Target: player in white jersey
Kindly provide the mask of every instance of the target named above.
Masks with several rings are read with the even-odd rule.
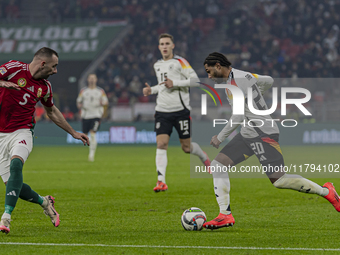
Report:
[[[88,83],[88,87],[83,88],[80,92],[77,99],[77,106],[81,111],[82,125],[83,133],[88,134],[90,131],[90,141],[88,161],[93,162],[94,160],[95,154],[97,146],[96,136],[96,132],[99,130],[100,122],[104,112],[104,107],[108,105],[108,99],[103,89],[97,86],[97,78],[96,74],[89,74],[87,79]]]
[[[158,175],[158,180],[154,192],[164,191],[169,189],[165,181],[165,176],[167,164],[167,150],[170,137],[174,126],[177,131],[179,136],[182,149],[185,153],[191,153],[198,156],[206,166],[210,166],[210,161],[206,153],[200,147],[197,143],[191,142],[191,127],[189,96],[190,78],[198,79],[197,75],[188,62],[183,58],[174,54],[173,50],[175,46],[173,38],[170,34],[161,34],[159,37],[159,49],[162,55],[162,59],[158,60],[154,65],[154,69],[158,80],[158,84],[151,87],[146,83],[143,91],[144,97],[153,94],[158,94],[157,99],[155,119],[155,126],[157,146],[156,155],[156,168]]]
[[[231,167],[245,160],[249,157],[255,154],[263,167],[267,169],[279,169],[279,172],[271,171],[267,171],[267,176],[276,188],[296,190],[300,192],[315,194],[325,197],[335,208],[339,213],[340,209],[339,197],[332,183],[328,182],[321,186],[313,182],[298,175],[286,174],[283,170],[284,162],[279,143],[279,130],[274,120],[271,119],[270,115],[263,116],[255,115],[249,111],[250,99],[255,109],[260,110],[268,109],[262,95],[273,83],[273,79],[268,76],[263,76],[231,68],[231,64],[223,54],[215,52],[209,55],[205,60],[204,65],[209,78],[218,83],[231,84],[241,89],[245,97],[244,115],[232,115],[228,123],[219,134],[212,137],[210,144],[216,148],[241,124],[241,131],[225,146],[211,163],[211,169],[226,169],[226,167]],[[231,213],[229,196],[230,190],[230,184],[228,172],[214,171],[213,175],[215,195],[220,208],[220,212],[217,218],[204,224],[204,228],[214,229],[231,226],[236,222]],[[231,104],[233,103],[231,90],[227,89],[226,92],[228,100]],[[262,125],[254,121],[267,119],[262,127],[253,127]],[[250,86],[252,89],[252,95],[247,97],[247,91]],[[250,121],[251,124],[246,124]]]

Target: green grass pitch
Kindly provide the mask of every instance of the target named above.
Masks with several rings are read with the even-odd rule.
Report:
[[[338,254],[340,250],[290,250],[285,248],[314,248],[339,249],[340,227],[340,214],[336,212],[328,201],[318,196],[274,188],[266,178],[231,178],[231,207],[236,223],[232,228],[224,228],[212,231],[188,232],[183,229],[180,222],[181,213],[186,209],[193,206],[201,208],[210,220],[217,216],[219,209],[214,197],[212,178],[190,178],[190,156],[183,153],[179,147],[169,147],[168,154],[167,182],[169,191],[155,194],[152,190],[156,183],[155,158],[155,146],[121,146],[111,147],[99,146],[95,162],[91,163],[87,161],[88,148],[80,146],[66,147],[35,147],[24,167],[24,181],[41,195],[53,195],[56,199],[56,208],[61,216],[61,223],[58,229],[54,227],[38,205],[19,200],[12,217],[11,231],[8,235],[0,234],[0,245],[2,254],[321,254]],[[287,147],[283,148],[286,163],[302,164],[314,162],[327,163],[339,163],[338,147]],[[336,178],[312,179],[320,185],[330,180],[340,192],[340,179]],[[48,246],[34,245],[24,245],[28,243],[69,244]],[[3,207],[5,189],[4,184],[1,189],[1,204]],[[263,247],[282,248],[282,250],[255,250]],[[214,149],[209,149],[209,155],[213,158],[218,151]],[[251,158],[244,164],[257,164],[256,159]],[[222,249],[213,247],[241,247],[237,249]],[[71,246],[75,244],[85,244],[85,246]],[[182,246],[206,246],[193,248]]]

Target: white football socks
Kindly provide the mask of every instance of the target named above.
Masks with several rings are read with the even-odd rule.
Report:
[[[329,191],[328,189],[321,186],[307,179],[306,179],[299,175],[286,174],[273,183],[274,186],[281,189],[289,189],[296,190],[300,192],[308,193],[313,194],[317,194],[321,196],[325,196],[328,195]]]
[[[48,204],[48,202],[46,198],[39,195],[43,200],[43,202],[40,206],[43,208],[47,208],[46,207]]]
[[[90,139],[89,154],[89,159],[94,159],[95,154],[97,146],[96,135],[96,133],[90,132]]]
[[[207,156],[200,147],[197,143],[193,142],[191,144],[191,154],[198,156],[202,162],[206,161],[207,160]]]
[[[5,213],[4,212],[1,218],[2,219],[11,219],[11,214]]]
[[[229,177],[227,172],[219,173],[215,172],[213,173],[214,189],[215,193],[217,202],[218,202],[220,209],[220,213],[225,214],[227,214],[226,215],[231,213],[230,208],[230,195],[229,197],[230,189],[230,182]],[[218,165],[219,166],[221,170],[222,169],[224,165],[215,160],[211,161],[211,166],[214,166],[216,170]]]
[[[161,181],[165,183],[165,176],[167,164],[167,150],[161,149],[157,149],[156,152],[156,165],[158,176],[158,181]]]

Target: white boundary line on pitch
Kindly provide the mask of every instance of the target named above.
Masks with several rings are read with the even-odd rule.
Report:
[[[0,242],[0,245],[15,245],[38,246],[68,246],[91,247],[100,247],[123,248],[157,248],[180,249],[215,249],[238,250],[281,250],[304,251],[340,251],[340,248],[292,248],[288,247],[284,248],[284,247],[280,248],[274,247],[227,247],[219,246],[221,247],[207,246],[175,246],[153,245],[120,245],[98,244],[93,244],[61,243],[30,243],[8,242]]]

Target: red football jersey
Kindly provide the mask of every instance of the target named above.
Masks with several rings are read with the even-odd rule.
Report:
[[[30,129],[34,128],[35,122],[34,116],[35,106],[39,100],[44,106],[53,107],[52,90],[50,82],[44,79],[37,80],[33,78],[29,70],[29,64],[13,60],[0,66],[0,79],[12,82],[18,84],[22,89],[18,91],[13,89],[4,88],[0,87],[0,132],[8,133],[13,132],[19,129]]]

